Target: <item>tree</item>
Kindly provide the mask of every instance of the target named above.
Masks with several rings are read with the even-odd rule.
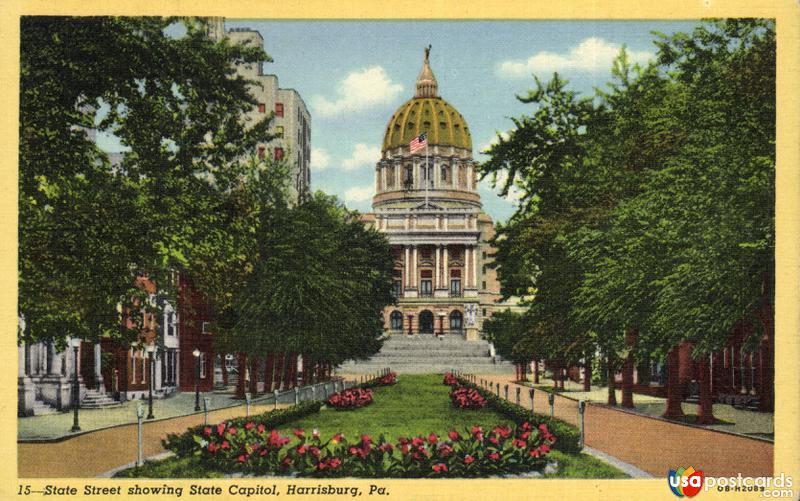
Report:
[[[225,218],[213,216],[208,209],[217,207],[241,178],[241,157],[267,136],[268,119],[244,128],[240,121],[243,113],[256,105],[247,92],[247,81],[236,74],[234,64],[268,59],[261,49],[209,40],[203,20],[166,18],[66,17],[23,17],[21,23],[21,57],[19,214],[20,218],[19,310],[27,320],[26,340],[63,342],[68,335],[92,339],[105,335],[132,337],[137,333],[120,331],[119,304],[136,313],[144,293],[133,285],[137,276],[148,276],[168,293],[168,272],[198,262],[214,243],[205,233],[225,232]],[[93,140],[98,133],[115,134],[125,149],[122,161],[113,165]],[[170,36],[168,26],[183,24],[187,33],[180,37]]]

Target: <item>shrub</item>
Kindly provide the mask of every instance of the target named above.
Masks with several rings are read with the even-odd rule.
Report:
[[[231,426],[239,429],[249,422],[262,426],[266,429],[272,429],[297,419],[319,412],[322,403],[318,401],[307,401],[295,406],[283,409],[278,409],[250,417],[243,417],[232,419],[224,423],[227,426]],[[199,425],[190,428],[182,434],[169,434],[162,442],[163,447],[179,456],[187,454],[196,448],[194,437],[200,435],[204,429],[205,425]]]
[[[527,422],[536,423],[543,423],[558,437],[558,441],[553,448],[566,453],[579,453],[582,448],[580,444],[580,431],[575,427],[564,421],[541,414],[532,412],[505,400],[463,378],[458,378],[458,382],[464,386],[477,390],[486,400],[489,407],[517,423]]]
[[[379,378],[380,385],[383,386],[387,386],[395,384],[397,381],[397,375],[395,372],[391,372],[381,378]]]
[[[333,394],[327,399],[327,403],[329,406],[338,410],[348,410],[363,407],[373,402],[373,393],[371,389],[351,388]]]
[[[486,406],[486,400],[477,390],[463,386],[454,387],[450,393],[450,397],[452,405],[457,408],[470,409],[480,409]]]
[[[453,374],[448,372],[444,374],[443,384],[450,386],[457,386],[459,383],[457,379]]]
[[[202,464],[220,471],[238,471],[263,475],[270,474],[289,474],[318,477],[389,477],[412,478],[435,477],[482,477],[493,475],[539,471],[546,465],[546,456],[557,439],[543,423],[537,428],[526,422],[516,427],[499,426],[485,432],[480,426],[474,426],[462,434],[452,429],[445,438],[432,433],[427,436],[399,437],[395,443],[387,442],[382,435],[375,441],[368,435],[362,435],[351,443],[340,433],[323,442],[315,429],[309,437],[302,428],[293,431],[296,440],[248,422],[242,427],[232,427],[222,424],[204,427],[200,435],[193,436]]]

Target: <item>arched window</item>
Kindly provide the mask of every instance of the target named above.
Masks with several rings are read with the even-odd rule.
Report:
[[[441,165],[441,182],[444,183],[448,183],[449,181],[449,170],[448,165],[445,164]]]
[[[420,334],[433,334],[434,330],[434,326],[433,324],[434,320],[432,311],[427,310],[423,310],[419,316],[419,330]]]
[[[457,310],[453,310],[450,314],[449,318],[450,326],[450,331],[461,331],[463,327],[463,316],[461,312]]]
[[[395,168],[392,164],[386,168],[386,186],[389,187],[393,187],[395,183]]]
[[[390,319],[391,330],[403,330],[403,316],[401,312],[397,310],[391,312]]]
[[[404,169],[404,184],[410,187],[413,183],[413,169],[411,165],[406,165]]]

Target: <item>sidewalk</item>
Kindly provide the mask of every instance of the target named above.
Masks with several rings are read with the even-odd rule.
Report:
[[[773,444],[765,441],[718,431],[674,423],[596,404],[588,404],[585,413],[586,445],[632,465],[657,477],[663,477],[670,469],[690,465],[701,468],[707,476],[735,476],[740,472],[746,476],[771,476],[773,471]],[[503,385],[509,384],[509,400],[515,402],[516,388],[521,388],[521,405],[530,410],[529,387],[510,382],[513,376],[477,375],[478,381],[482,379],[501,384],[500,396],[504,396]],[[576,426],[580,425],[577,401],[555,396],[554,416]],[[537,413],[549,414],[548,395],[543,391],[536,391],[533,404]]]
[[[23,478],[49,477],[53,478],[76,477],[80,478],[93,477],[125,464],[136,460],[137,424],[112,427],[54,443],[18,443],[18,477]],[[143,449],[145,458],[164,452],[160,441],[171,433],[182,433],[189,427],[203,423],[204,415],[202,413],[151,422],[146,422],[143,426]],[[245,405],[209,412],[209,422],[214,423],[224,420],[245,415]],[[251,405],[251,415],[265,412],[273,409],[275,405]],[[286,408],[288,404],[279,404],[277,408]]]

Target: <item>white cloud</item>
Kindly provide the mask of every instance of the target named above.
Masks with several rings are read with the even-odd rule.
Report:
[[[510,136],[508,131],[504,132],[499,132],[494,135],[491,139],[480,148],[478,150],[479,153],[483,153],[490,148],[495,145],[499,143],[500,136],[506,141]]]
[[[327,169],[330,165],[330,157],[327,151],[321,148],[312,148],[311,153],[310,164],[311,170],[319,171]]]
[[[359,143],[355,145],[350,157],[342,161],[341,166],[343,170],[354,170],[366,166],[373,166],[380,159],[381,151],[379,147],[369,146],[363,143]]]
[[[545,73],[569,71],[584,71],[593,72],[610,70],[613,61],[619,53],[621,45],[606,41],[600,38],[591,37],[584,40],[577,46],[570,49],[568,53],[564,54],[542,51],[525,60],[508,60],[501,62],[497,69],[497,75],[503,78],[521,78],[528,77],[534,73]],[[627,49],[628,58],[631,64],[642,63],[654,57],[654,53],[647,51],[636,51]]]
[[[344,200],[347,202],[362,202],[367,201],[371,199],[374,193],[374,187],[371,185],[367,185],[363,186],[355,186],[347,189],[344,194]]]
[[[337,85],[337,97],[333,100],[317,95],[313,96],[311,100],[312,106],[316,115],[325,118],[333,117],[346,112],[357,112],[381,105],[391,103],[403,90],[403,86],[397,83],[393,83],[381,66],[372,67],[351,72]]]
[[[490,175],[485,178],[481,182],[487,191],[492,193],[499,194],[505,185],[508,178],[507,172],[503,170],[494,175]],[[519,200],[523,197],[523,191],[514,184],[513,183],[510,187],[505,199],[511,202],[515,202]],[[493,176],[496,180],[494,189],[492,188],[492,184]]]

